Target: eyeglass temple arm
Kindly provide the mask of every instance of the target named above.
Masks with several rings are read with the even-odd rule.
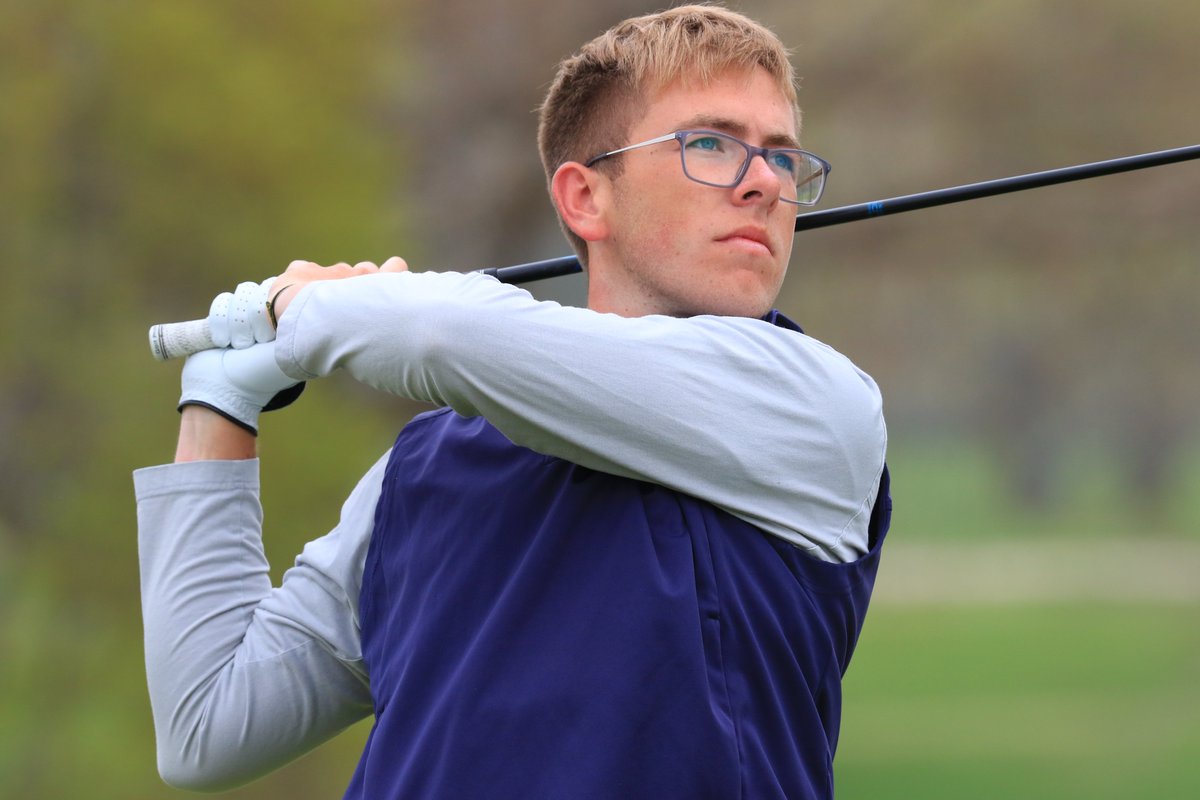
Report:
[[[1191,160],[1200,159],[1200,144],[1184,147],[976,183],[798,215],[795,222],[795,231],[801,231],[997,195]],[[478,270],[507,283],[516,284],[579,273],[583,269],[575,255],[505,267]]]

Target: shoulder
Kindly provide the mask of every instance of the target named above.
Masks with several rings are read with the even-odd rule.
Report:
[[[789,377],[777,386],[808,390],[806,394],[824,387],[839,397],[846,393],[866,399],[880,396],[879,388],[875,381],[849,358],[830,345],[805,333],[793,322],[776,311],[766,319],[703,316],[690,319],[698,338],[720,343],[734,362],[751,373],[768,370],[785,371]]]

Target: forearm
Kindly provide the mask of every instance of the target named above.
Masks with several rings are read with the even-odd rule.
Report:
[[[526,293],[479,276],[427,273],[419,275],[379,275],[310,286],[296,297],[280,322],[277,356],[282,369],[295,378],[318,377],[338,368],[379,389],[450,407],[464,415],[483,415],[516,443],[602,471],[656,482],[707,500],[798,544],[836,552],[847,531],[863,537],[884,457],[885,435],[878,390],[870,379],[824,345],[756,320],[704,317],[682,320],[657,317],[630,319],[534,301]]]
[[[196,405],[189,405],[181,409],[180,431],[175,456],[176,463],[204,460],[242,460],[255,458],[257,454],[256,439],[254,435],[208,408]]]
[[[346,668],[329,648],[285,615],[271,586],[261,540],[261,508],[258,501],[257,461],[199,462],[137,471],[139,540],[147,675],[158,745],[160,771],[167,782],[189,788],[220,789],[248,781],[304,753],[369,711],[363,677]]]

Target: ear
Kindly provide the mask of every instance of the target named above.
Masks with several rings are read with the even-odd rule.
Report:
[[[603,175],[576,162],[566,162],[557,169],[551,180],[551,193],[554,204],[564,222],[570,230],[587,242],[599,241],[607,237],[609,230],[605,211],[610,193],[608,180]]]

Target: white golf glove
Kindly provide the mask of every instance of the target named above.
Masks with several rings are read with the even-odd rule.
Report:
[[[233,293],[223,292],[215,297],[210,307],[208,322],[213,342],[218,347],[248,348],[256,343],[274,341],[276,333],[267,316],[267,306],[270,296],[270,289],[276,278],[269,278],[261,283],[245,282],[239,284]]]
[[[258,418],[261,411],[281,408],[291,403],[299,396],[305,384],[288,377],[276,364],[274,342],[268,342],[241,349],[212,349],[199,352],[188,357],[182,372],[182,392],[179,403],[179,410],[188,405],[199,405],[209,408],[254,434],[258,432]]]

